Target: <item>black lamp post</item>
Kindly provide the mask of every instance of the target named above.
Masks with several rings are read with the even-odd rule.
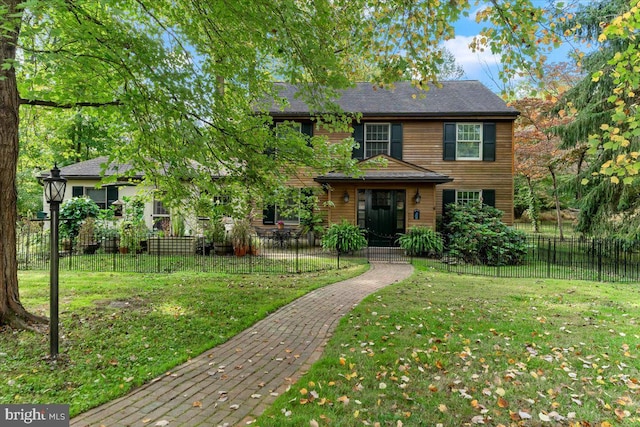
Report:
[[[60,176],[60,171],[55,164],[49,177],[43,179],[45,190],[45,199],[50,205],[51,216],[50,229],[50,260],[51,264],[50,269],[50,357],[53,359],[57,358],[59,346],[58,320],[59,306],[59,302],[58,298],[59,292],[58,284],[59,270],[59,207],[64,197],[66,186],[66,179]]]

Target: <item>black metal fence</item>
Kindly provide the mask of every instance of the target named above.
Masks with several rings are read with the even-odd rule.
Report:
[[[499,261],[494,266],[465,263],[446,254],[436,259],[426,259],[427,265],[439,270],[465,274],[518,278],[547,278],[604,281],[614,282],[629,281],[640,281],[640,241],[632,242],[614,239],[586,238],[573,237],[562,240],[556,237],[528,236],[527,241],[527,252],[522,263],[515,265],[505,265]]]
[[[62,239],[60,243],[60,269],[75,271],[104,271],[157,273],[189,270],[234,273],[298,273],[334,269],[368,261],[389,262],[413,262],[400,247],[368,247],[355,253],[343,255],[323,250],[318,241],[294,233],[286,234],[284,238],[282,233],[261,233],[253,236],[242,254],[229,245],[208,244],[203,237],[169,238],[148,236],[135,251],[120,253],[116,238],[104,238],[97,241],[67,241]],[[418,260],[436,269],[455,273],[517,278],[550,278],[607,281],[640,281],[640,241],[631,242],[620,240],[573,237],[561,240],[557,237],[529,236],[527,240],[527,251],[521,264],[508,266],[498,260],[497,265],[481,265],[465,263],[446,253],[437,257]],[[20,225],[18,232],[18,267],[22,270],[49,270],[50,247],[48,230],[44,230],[43,222],[30,221]]]
[[[366,252],[339,256],[334,252],[322,250],[318,241],[293,233],[284,236],[280,233],[263,233],[252,236],[245,246],[235,248],[229,242],[209,243],[202,237],[171,237],[147,236],[133,251],[119,247],[117,236],[82,241],[79,237],[73,240],[61,239],[59,267],[63,271],[98,271],[160,273],[182,271],[222,272],[229,273],[298,273],[343,268],[353,264],[366,262]],[[17,250],[19,270],[49,270],[50,247],[49,232],[42,227],[42,222],[29,222],[19,226]]]

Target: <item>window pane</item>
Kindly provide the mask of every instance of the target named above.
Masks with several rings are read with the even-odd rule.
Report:
[[[457,123],[457,142],[456,147],[457,153],[457,158],[464,159],[481,159],[482,125],[478,123]]]
[[[85,195],[94,201],[98,205],[100,209],[106,209],[106,189],[98,189],[87,187],[89,188],[85,188]]]
[[[154,203],[153,208],[154,206],[153,214],[156,215],[169,215],[169,214],[168,210],[164,207],[162,202],[158,200],[154,200]]]
[[[456,196],[456,202],[459,204],[467,204],[467,203],[479,201],[480,199],[481,192],[479,191],[457,191]]]
[[[458,142],[457,147],[457,158],[480,158],[480,143],[467,142],[463,143]]]
[[[371,157],[380,154],[388,154],[389,150],[390,126],[389,124],[365,124],[365,157]]]

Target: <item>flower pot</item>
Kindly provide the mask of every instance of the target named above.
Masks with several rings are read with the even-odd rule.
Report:
[[[234,248],[234,254],[238,257],[242,257],[246,255],[247,253],[248,248],[245,246],[239,246]]]

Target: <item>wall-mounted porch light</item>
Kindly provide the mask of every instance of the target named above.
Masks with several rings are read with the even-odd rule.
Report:
[[[417,204],[419,204],[421,200],[421,196],[419,192],[419,189],[418,189],[414,197],[414,202]]]
[[[343,197],[344,203],[348,203],[350,199],[349,193],[345,190]]]

